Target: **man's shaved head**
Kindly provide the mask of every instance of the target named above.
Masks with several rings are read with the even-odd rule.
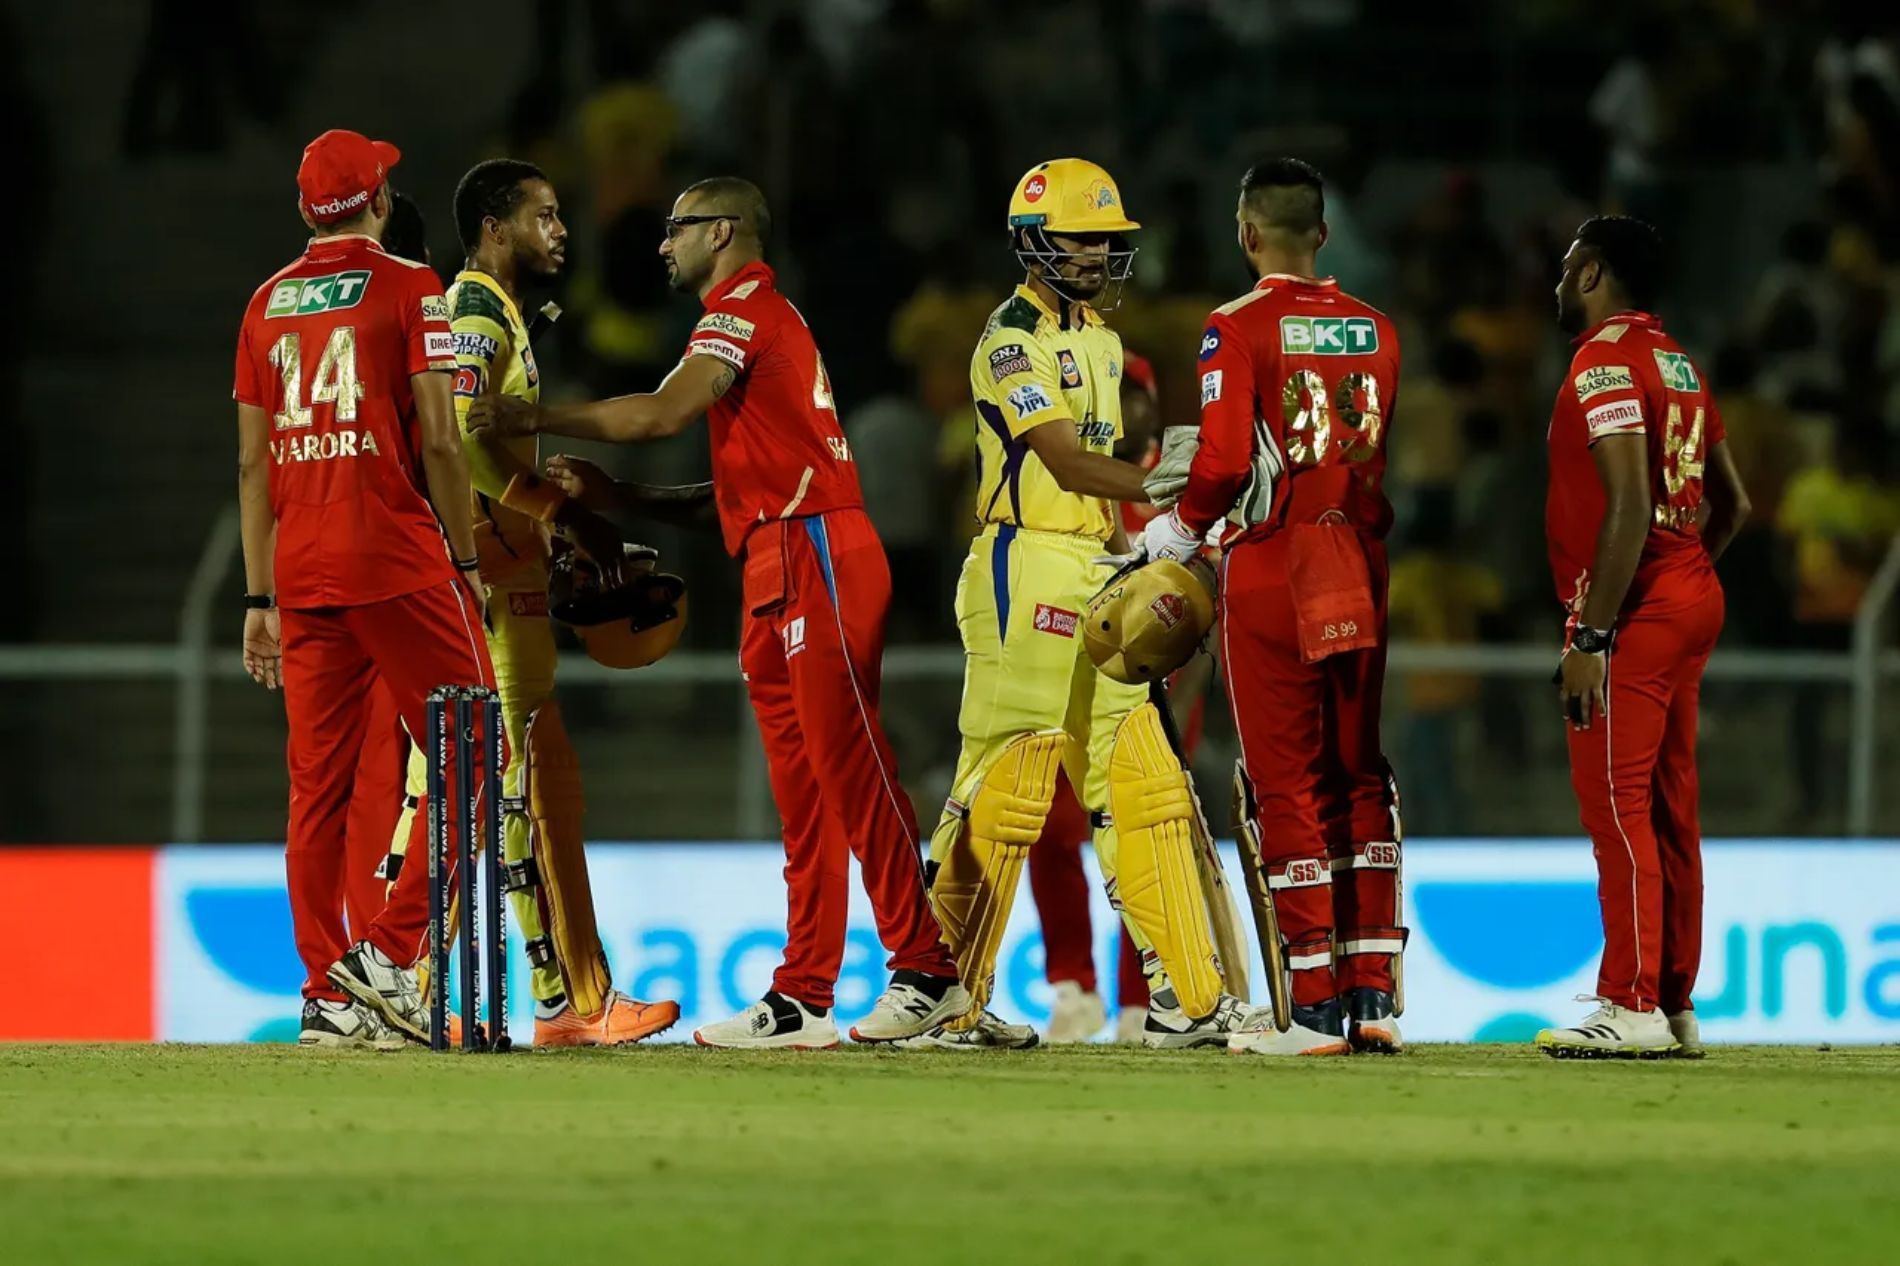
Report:
[[[752,182],[739,177],[721,176],[702,180],[688,187],[681,195],[680,206],[690,208],[692,214],[713,214],[734,216],[733,228],[738,236],[751,237],[761,251],[770,238],[771,215],[763,192]]]
[[[1317,237],[1323,230],[1325,215],[1324,184],[1320,172],[1306,162],[1292,158],[1277,158],[1257,163],[1247,171],[1241,183],[1241,212],[1261,229],[1291,238]]]

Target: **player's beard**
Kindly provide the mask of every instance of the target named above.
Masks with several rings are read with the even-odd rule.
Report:
[[[1566,287],[1557,293],[1557,322],[1559,327],[1565,334],[1574,336],[1581,333],[1585,326],[1583,307],[1580,295],[1575,294],[1571,288]]]
[[[1089,270],[1076,277],[1065,276],[1058,267],[1045,276],[1053,289],[1072,302],[1095,304],[1108,286],[1107,269],[1105,263],[1101,268]]]

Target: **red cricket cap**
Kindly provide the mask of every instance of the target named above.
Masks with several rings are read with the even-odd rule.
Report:
[[[367,207],[375,190],[385,182],[388,171],[399,163],[400,151],[389,142],[373,141],[358,132],[333,128],[306,145],[297,174],[301,208],[316,222],[325,224],[353,217]]]
[[[1143,390],[1151,397],[1158,397],[1158,390],[1156,374],[1152,363],[1146,358],[1131,351],[1124,351],[1124,373],[1127,379]]]

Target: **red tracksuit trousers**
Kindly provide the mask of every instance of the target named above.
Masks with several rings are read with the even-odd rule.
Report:
[[[1661,574],[1625,607],[1608,660],[1605,711],[1587,730],[1566,723],[1573,785],[1597,863],[1605,946],[1597,987],[1600,996],[1623,1007],[1673,1013],[1689,1009],[1701,953],[1703,888],[1700,849],[1696,747],[1701,676],[1724,622],[1725,597],[1711,567],[1704,563]]]
[[[365,726],[347,813],[344,895],[348,926],[353,935],[362,935],[388,902],[388,882],[381,874],[403,806],[410,743],[393,699],[379,680],[365,711]]]
[[[848,908],[848,857],[857,857],[890,967],[953,976],[957,971],[927,901],[922,875],[917,822],[878,716],[885,617],[891,597],[890,567],[869,518],[853,508],[762,525],[747,540],[744,557],[744,619],[740,658],[766,755],[772,791],[783,825],[788,893],[787,945],[771,988],[813,1007],[830,1007],[843,956]]]
[[[1366,541],[1379,645],[1304,663],[1288,576],[1286,539],[1277,535],[1238,543],[1223,556],[1222,661],[1266,866],[1297,1005],[1315,1006],[1353,987],[1393,988],[1392,957],[1402,946],[1398,905],[1399,830],[1396,791],[1380,742],[1379,726],[1385,665],[1386,563],[1382,544]]]
[[[351,607],[282,610],[283,684],[288,725],[290,805],[286,862],[294,935],[307,972],[303,995],[344,1000],[325,974],[351,943],[343,918],[348,866],[347,827],[366,725],[379,677],[409,733],[424,734],[427,695],[438,686],[456,684],[494,686],[493,669],[474,604],[460,583],[450,581],[388,600]],[[414,965],[425,949],[428,914],[427,864],[405,865],[384,909],[358,934],[399,964]],[[426,814],[417,814],[410,857],[426,857]]]

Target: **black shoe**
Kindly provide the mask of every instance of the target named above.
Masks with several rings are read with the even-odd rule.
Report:
[[[1402,1040],[1396,1020],[1396,1004],[1393,992],[1370,987],[1357,987],[1347,991],[1345,1000],[1350,1019],[1349,1039],[1356,1052],[1391,1054],[1402,1050]]]
[[[1342,1038],[1346,1036],[1345,1010],[1341,998],[1336,997],[1310,1007],[1295,1003],[1291,1006],[1291,1022],[1325,1035]]]

